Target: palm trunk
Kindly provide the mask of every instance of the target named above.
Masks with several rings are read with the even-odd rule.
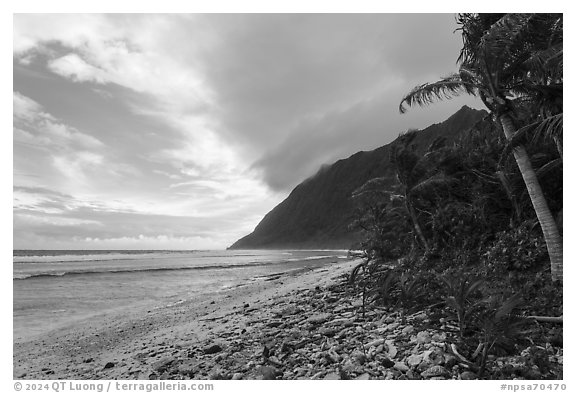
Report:
[[[516,161],[525,183],[532,203],[544,235],[550,260],[552,281],[563,280],[563,246],[561,237],[555,220],[550,210],[534,170],[527,152],[523,145],[519,145],[514,148],[513,153]],[[511,140],[515,132],[515,128],[509,115],[504,114],[499,117],[499,121],[508,140]]]
[[[515,216],[515,220],[520,220],[521,214],[520,208],[515,198],[511,187],[507,177],[506,176],[503,171],[497,171],[496,174],[512,205],[514,209]]]
[[[409,197],[406,196],[405,200],[406,202],[406,206],[412,221],[417,237],[426,251],[428,250],[428,245],[425,237],[418,222],[416,214],[412,205],[410,201],[409,202]]]

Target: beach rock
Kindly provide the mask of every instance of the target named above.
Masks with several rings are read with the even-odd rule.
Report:
[[[432,340],[429,333],[425,331],[418,332],[416,339],[417,342],[423,344],[431,342]]]
[[[225,373],[220,369],[220,368],[216,367],[208,373],[208,379],[213,380],[222,380],[226,379]]]
[[[353,358],[355,362],[361,365],[365,363],[367,360],[367,356],[362,352],[358,351],[354,351],[352,354],[352,358]]]
[[[411,334],[414,330],[414,327],[410,325],[408,325],[402,329],[402,334],[407,335]]]
[[[425,371],[434,365],[430,361],[423,359],[421,363],[417,366],[416,370],[421,373]]]
[[[204,354],[214,354],[222,351],[222,349],[220,345],[216,344],[213,344],[208,346],[203,349]]]
[[[349,327],[353,326],[354,321],[352,319],[344,318],[338,318],[327,322],[328,327],[329,326],[340,326]]]
[[[357,380],[370,380],[371,378],[370,374],[366,373],[364,373],[354,379]]]
[[[387,358],[385,358],[381,361],[381,365],[385,367],[386,368],[390,368],[394,366],[395,364],[396,363]]]
[[[288,316],[297,314],[303,310],[301,308],[294,305],[289,305],[289,306],[282,308],[274,310],[271,312],[277,316]]]
[[[294,346],[289,342],[284,341],[281,345],[280,348],[280,352],[283,353],[288,353],[294,350]]]
[[[458,364],[458,359],[454,355],[447,353],[445,353],[444,356],[444,367],[448,368],[446,369],[450,369],[453,367]]]
[[[260,375],[261,379],[268,380],[275,380],[278,374],[278,370],[274,367],[266,366],[260,366],[257,371]]]
[[[159,373],[161,373],[167,370],[170,365],[174,362],[175,358],[173,357],[167,357],[160,360],[153,363],[152,362],[151,368],[155,371]]]
[[[424,357],[423,361],[426,361],[434,365],[444,365],[445,363],[445,355],[446,355],[443,350],[437,347],[432,347],[432,349],[424,352]]]
[[[383,322],[389,324],[390,324],[396,321],[396,317],[393,315],[389,315],[388,317],[387,315]]]
[[[310,317],[306,320],[308,323],[315,324],[319,324],[325,322],[331,318],[332,318],[332,314],[328,313],[319,313],[321,314],[317,314]]]
[[[398,351],[392,340],[387,340],[385,341],[386,347],[386,353],[388,357],[392,359],[397,355]]]
[[[105,369],[109,369],[114,367],[115,365],[115,363],[111,362],[107,362],[104,366],[103,368]]]
[[[368,349],[374,346],[378,346],[385,343],[385,339],[376,339],[366,344],[365,347],[366,348]]]
[[[425,371],[421,373],[421,376],[425,378],[440,377],[446,377],[450,376],[450,373],[445,367],[436,365],[429,368]]]
[[[473,372],[469,371],[463,371],[459,376],[461,380],[473,380],[477,379],[477,375]]]
[[[83,363],[90,363],[94,361],[94,359],[92,358],[87,358],[83,360]]]
[[[444,332],[440,333],[436,333],[431,337],[432,341],[439,343],[444,343],[446,340],[446,333],[442,333]]]
[[[176,368],[179,374],[187,376],[192,377],[195,375],[198,370],[198,363],[199,362],[186,360]]]
[[[296,375],[296,377],[301,377],[307,374],[309,370],[307,368],[303,367],[297,367],[294,371]]]
[[[423,359],[423,355],[421,354],[413,354],[415,355],[411,355],[406,359],[406,363],[411,367],[416,367],[421,363]]]
[[[281,361],[276,357],[274,356],[270,356],[267,360],[270,364],[276,367],[282,367],[283,365]]]
[[[335,350],[336,349],[330,349],[329,351],[324,354],[326,354],[326,358],[330,360],[330,362],[334,363],[338,363],[342,360],[342,356],[339,355]]]
[[[395,369],[401,372],[405,372],[409,371],[409,368],[405,363],[401,362],[396,362],[393,367]]]
[[[341,378],[339,374],[340,373],[332,372],[330,373],[328,373],[324,378],[324,380],[340,380]]]
[[[322,327],[317,331],[321,334],[328,337],[333,337],[338,331],[337,329],[333,328],[326,327]]]
[[[241,380],[243,378],[243,374],[241,373],[235,373],[233,374],[231,379],[234,380]]]

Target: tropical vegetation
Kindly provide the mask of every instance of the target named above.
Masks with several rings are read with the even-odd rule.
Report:
[[[465,14],[456,16],[463,43],[458,59],[459,71],[437,81],[417,86],[400,101],[400,112],[415,104],[424,105],[463,94],[478,96],[488,111],[486,117],[454,141],[441,137],[428,146],[415,146],[415,130],[400,136],[391,149],[390,162],[395,170],[395,178],[375,178],[352,194],[357,206],[357,217],[353,226],[362,230],[365,238],[357,245],[365,260],[351,275],[351,283],[362,289],[363,305],[371,302],[393,307],[427,310],[442,320],[451,319],[458,327],[457,355],[475,360],[471,364],[480,376],[489,371],[491,354],[521,352],[529,341],[543,346],[559,344],[558,323],[562,321],[563,256],[562,239],[563,151],[562,147],[563,113],[563,16],[558,14]]]

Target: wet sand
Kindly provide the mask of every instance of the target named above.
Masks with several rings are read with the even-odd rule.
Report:
[[[13,377],[19,379],[148,379],[158,365],[158,361],[167,356],[186,356],[186,352],[203,345],[208,341],[217,340],[223,333],[240,332],[247,327],[247,322],[264,312],[280,298],[285,299],[296,295],[296,291],[329,285],[358,264],[359,260],[345,260],[313,270],[273,275],[260,281],[207,296],[200,301],[194,300],[152,309],[140,309],[127,312],[88,319],[31,339],[14,343],[13,366]]]

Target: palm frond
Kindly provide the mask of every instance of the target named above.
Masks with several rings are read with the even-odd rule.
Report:
[[[482,85],[482,76],[468,64],[462,64],[459,69],[459,75],[462,81],[473,84],[478,86]]]
[[[368,193],[377,193],[382,194],[390,197],[392,193],[387,189],[391,180],[387,177],[378,177],[369,180],[361,186],[352,192],[352,198],[357,198],[364,195]]]
[[[562,138],[563,130],[563,115],[561,112],[560,114],[548,117],[544,119],[529,124],[517,130],[516,132],[503,149],[499,159],[497,167],[501,167],[504,161],[516,146],[523,143],[528,135],[532,134],[532,140],[535,141],[543,137],[546,138]]]
[[[525,42],[530,30],[530,21],[534,18],[534,14],[526,14],[508,13],[503,16],[486,31],[480,41],[479,49],[485,53],[490,54],[490,58],[499,62],[503,62],[510,58],[512,50],[518,42]]]
[[[400,113],[405,113],[407,110],[404,105],[412,106],[415,104],[422,106],[434,103],[439,100],[448,99],[464,94],[476,95],[477,88],[476,85],[469,82],[463,81],[459,74],[453,74],[438,81],[417,86],[401,100],[399,107]]]
[[[523,66],[524,68],[531,70],[532,75],[535,72],[546,75],[553,74],[561,76],[563,69],[563,43],[559,43],[544,49],[534,51],[529,58],[524,61]]]
[[[501,306],[496,310],[494,317],[496,321],[498,321],[505,317],[509,316],[514,310],[516,308],[522,303],[522,297],[518,294],[516,294],[505,300]]]
[[[454,184],[458,183],[457,179],[449,177],[442,173],[439,173],[431,177],[423,180],[416,184],[410,189],[410,193],[414,194],[426,192],[431,192],[444,190]]]
[[[536,171],[536,174],[539,179],[543,178],[553,171],[562,167],[563,164],[561,159],[557,158],[547,163],[541,167]]]
[[[534,130],[534,137],[537,138],[541,137],[552,138],[557,137],[562,138],[563,134],[563,113],[561,113],[556,115],[548,117],[536,123],[532,123],[537,127]]]

